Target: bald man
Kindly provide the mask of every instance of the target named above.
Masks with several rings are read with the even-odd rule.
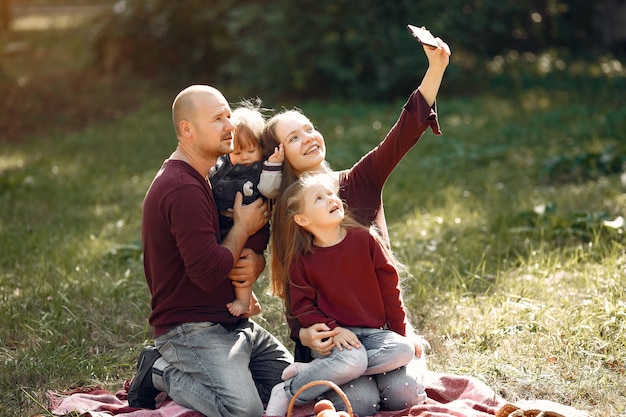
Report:
[[[129,406],[155,408],[155,396],[163,390],[176,402],[208,416],[261,416],[273,386],[282,381],[281,373],[294,359],[278,340],[248,317],[234,317],[226,307],[234,298],[234,286],[251,286],[266,266],[263,256],[243,247],[248,238],[268,222],[268,206],[260,199],[244,207],[240,193],[236,198],[233,212],[234,225],[224,240],[220,238],[218,212],[207,175],[219,156],[232,151],[234,126],[230,122],[231,110],[228,102],[216,88],[195,84],[178,93],[172,105],[172,118],[177,141],[177,148],[164,163],[150,186],[143,203],[142,236],[145,276],[152,296],[150,322],[156,347],[146,347],[139,356],[137,373],[128,391]]]

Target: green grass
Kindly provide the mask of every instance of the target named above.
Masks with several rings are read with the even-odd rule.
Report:
[[[385,189],[385,207],[394,249],[413,274],[404,281],[405,298],[418,327],[422,329],[435,348],[429,363],[437,371],[476,375],[509,399],[549,399],[582,408],[597,416],[626,414],[623,396],[626,368],[626,260],[624,227],[611,228],[604,223],[625,215],[626,184],[618,173],[602,174],[593,164],[580,166],[555,179],[549,176],[548,161],[554,157],[591,155],[615,146],[623,164],[626,110],[615,103],[616,96],[605,90],[597,97],[554,91],[547,104],[534,110],[524,100],[542,100],[547,92],[534,92],[521,97],[502,98],[486,96],[473,99],[440,99],[439,110],[444,137],[427,134],[396,170]],[[357,124],[347,105],[327,109],[312,107],[320,113],[312,117],[323,132],[350,132],[328,141],[332,157],[339,150],[336,167],[342,167],[376,143],[378,135],[370,128],[377,121],[388,127],[397,117],[393,110],[371,108],[358,117],[366,121]],[[540,206],[549,207],[544,214],[536,213]]]
[[[597,100],[561,101],[548,108],[527,112],[517,100],[486,96],[472,99],[440,98],[439,110],[444,137],[427,134],[396,170],[385,189],[386,212],[395,251],[412,272],[404,282],[406,301],[415,322],[434,346],[429,362],[433,370],[478,376],[512,401],[522,398],[551,399],[584,409],[597,416],[624,414],[623,393],[626,357],[626,260],[623,229],[611,229],[595,221],[593,214],[604,213],[611,219],[624,214],[626,198],[619,175],[598,175],[594,180],[553,182],[546,178],[545,163],[551,156],[592,151],[623,141],[625,110]],[[0,158],[0,244],[3,254],[0,260],[0,401],[12,415],[29,415],[39,410],[33,398],[45,404],[44,392],[94,383],[116,391],[133,373],[137,352],[151,339],[147,322],[149,298],[143,275],[139,243],[142,198],[158,166],[174,147],[167,107],[159,97],[146,97],[143,107],[112,124],[97,124],[74,134],[56,136],[47,141],[6,148]],[[382,133],[394,122],[400,105],[320,104],[312,103],[301,106],[326,135],[332,165],[339,168],[349,165],[375,144]],[[265,310],[261,321],[286,341],[286,329],[278,301],[263,294]],[[555,204],[552,217],[528,215],[540,204]],[[613,126],[591,121],[599,117],[623,121]],[[583,213],[587,220],[576,223],[571,219]],[[260,294],[268,281],[256,284]]]
[[[385,209],[394,250],[411,272],[403,281],[405,300],[414,322],[434,346],[428,360],[433,371],[475,375],[508,399],[548,399],[586,410],[593,416],[626,415],[622,392],[626,382],[626,246],[624,227],[608,227],[606,222],[626,215],[626,186],[621,169],[605,172],[596,161],[606,151],[625,163],[626,108],[621,104],[624,79],[579,78],[550,85],[545,79],[537,79],[537,86],[508,94],[489,93],[473,98],[447,98],[444,84],[438,105],[443,137],[428,132],[397,168],[384,189]],[[175,145],[169,113],[170,99],[141,89],[141,107],[108,122],[94,123],[74,133],[46,132],[45,138],[31,136],[21,143],[0,144],[0,402],[4,416],[25,416],[44,411],[46,390],[60,391],[91,384],[115,391],[134,374],[136,355],[150,339],[148,291],[144,280],[139,239],[142,199],[157,169]],[[374,146],[396,119],[402,103],[266,103],[277,108],[299,105],[325,135],[332,167],[346,168]],[[265,310],[258,320],[287,343],[287,330],[279,301],[264,294],[266,276],[256,284]],[[11,73],[26,63],[14,62]]]

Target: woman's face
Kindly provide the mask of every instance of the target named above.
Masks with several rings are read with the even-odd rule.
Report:
[[[285,158],[298,176],[305,172],[311,172],[320,170],[325,157],[325,145],[323,136],[316,130],[311,122],[303,115],[295,112],[294,114],[284,118],[277,122],[275,129],[276,135],[284,147]]]

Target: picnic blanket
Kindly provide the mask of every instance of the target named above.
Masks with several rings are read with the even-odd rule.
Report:
[[[398,411],[380,411],[375,417],[493,417],[507,402],[483,382],[473,377],[432,372],[428,372],[425,377],[427,400],[422,404]],[[109,417],[113,415],[124,417],[203,417],[202,414],[179,405],[167,397],[165,393],[161,393],[157,398],[158,407],[154,410],[128,407],[127,392],[131,381],[125,381],[121,389],[114,393],[95,387],[87,387],[64,393],[48,392],[49,408],[51,414],[55,416],[80,417]],[[588,417],[588,414],[557,403],[546,401],[530,402],[526,400],[521,408],[528,409],[536,408],[558,412],[567,417]],[[313,404],[295,407],[293,411],[293,417],[307,417],[313,415]]]

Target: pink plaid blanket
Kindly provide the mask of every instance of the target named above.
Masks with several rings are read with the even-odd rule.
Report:
[[[428,372],[425,378],[427,398],[426,402],[400,411],[381,411],[375,417],[493,417],[506,402],[484,383],[474,377]],[[65,393],[48,392],[50,413],[55,416],[108,417],[112,415],[127,417],[204,417],[199,413],[182,406],[169,399],[163,392],[157,399],[158,408],[154,410],[133,408],[128,406],[127,393],[130,381],[125,381],[123,388],[114,394],[96,387],[80,389]],[[294,408],[293,417],[307,417],[313,415],[313,404]],[[572,414],[565,414],[569,417],[588,416],[586,414],[552,402],[556,406],[571,410]]]

